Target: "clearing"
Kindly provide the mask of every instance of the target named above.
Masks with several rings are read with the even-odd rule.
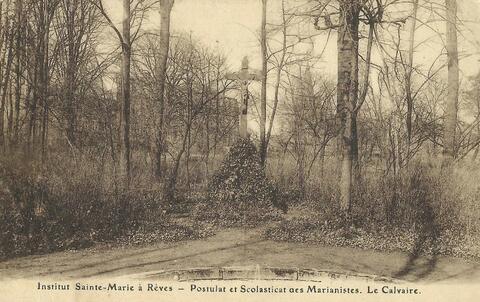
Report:
[[[31,279],[40,278],[65,279],[107,277],[114,277],[134,275],[155,271],[207,267],[250,266],[256,265],[273,267],[330,270],[342,273],[358,273],[389,277],[394,277],[408,281],[430,282],[480,282],[480,263],[451,257],[423,257],[411,259],[408,254],[400,252],[382,252],[349,248],[323,246],[315,244],[279,242],[262,239],[261,229],[230,229],[219,231],[216,235],[206,239],[168,243],[160,243],[144,246],[113,247],[106,245],[100,245],[93,248],[77,251],[66,251],[43,255],[28,256],[0,262],[0,279],[21,278]]]

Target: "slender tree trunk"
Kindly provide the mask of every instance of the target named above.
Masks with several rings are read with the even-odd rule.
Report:
[[[169,49],[170,33],[170,21],[171,11],[174,4],[174,0],[160,0],[160,8],[161,24],[160,31],[159,76],[159,93],[158,91],[159,120],[158,131],[156,141],[156,167],[155,172],[158,178],[163,176],[162,165],[162,160],[165,147],[164,121],[165,103],[165,87],[167,72],[167,66]]]
[[[300,80],[298,84],[297,99],[297,107],[299,111],[297,116],[295,119],[295,148],[297,151],[297,164],[298,182],[299,188],[302,194],[306,193],[305,192],[306,170],[305,172],[306,164],[306,143],[307,145],[306,135],[304,129],[305,113],[305,98],[302,96],[304,88]],[[300,70],[299,74],[301,75],[302,71]],[[291,94],[294,95],[295,91]]]
[[[215,86],[216,87],[215,108],[215,123],[214,140],[213,157],[212,155],[214,161],[215,160],[219,137],[220,129],[220,96],[218,92],[219,92],[220,77],[220,66],[218,63],[217,67],[216,72]]]
[[[13,99],[13,85],[12,80],[9,81],[8,92],[9,105],[8,114],[8,125],[7,129],[8,145],[9,149],[12,150],[13,140],[13,121],[14,115],[13,117],[14,112]]]
[[[322,144],[319,156],[320,162],[320,177],[323,178],[325,169],[325,158],[326,144],[323,144],[322,142]]]
[[[211,131],[210,123],[212,107],[211,103],[207,105],[207,109],[205,113],[205,121],[204,119],[205,127],[205,148],[204,152],[205,156],[204,160],[205,162],[205,170],[204,179],[208,179],[209,175],[209,163],[211,147],[210,136],[210,129]],[[211,68],[210,61],[208,62],[207,81],[207,87],[212,87],[212,82],[210,76],[211,72]],[[207,90],[206,94],[206,98],[207,98],[211,97],[210,96]],[[218,93],[215,99],[218,100]],[[217,92],[219,91],[217,89],[216,92]]]
[[[358,39],[359,17],[359,5],[358,1],[342,0],[340,3],[340,20],[345,20],[338,32],[338,71],[337,94],[337,114],[339,115],[340,129],[339,133],[340,161],[340,205],[347,217],[350,217],[352,189],[352,167],[354,147],[356,143],[354,134],[356,129],[356,116],[355,111],[358,89]]]
[[[131,16],[130,11],[130,0],[123,0],[123,27],[122,64],[122,87],[123,109],[124,127],[123,132],[123,142],[124,146],[123,153],[124,151],[123,157],[127,189],[129,187],[131,179],[131,157],[130,134],[130,109],[131,105],[130,94],[130,79],[131,57],[131,48],[130,25]]]
[[[23,0],[17,0],[16,3],[16,66],[15,71],[16,75],[15,90],[15,113],[13,135],[13,144],[16,146],[18,143],[19,136],[20,116],[20,104],[22,84],[21,80],[22,74],[22,68],[21,70],[23,54],[21,40],[22,42],[22,35],[23,31],[22,20]]]
[[[4,58],[4,54],[2,53],[3,47],[3,42],[7,32],[4,28],[3,21],[3,1],[0,1],[0,55],[1,53],[0,60],[0,92],[1,94],[1,89],[3,82],[3,72]],[[4,146],[2,141],[3,137],[3,131],[4,115],[2,109],[2,105],[4,104],[0,104],[0,147]]]
[[[267,4],[267,0],[262,0],[262,10],[261,33],[261,41],[262,63],[262,76],[260,108],[260,149],[260,162],[263,167],[266,161],[267,152],[266,137],[266,107],[267,81],[268,77],[267,72],[267,45],[266,20]]]
[[[283,35],[282,42],[282,53],[279,64],[276,71],[276,78],[274,92],[274,96],[272,112],[270,118],[268,128],[266,135],[266,149],[268,153],[268,148],[271,136],[273,125],[275,118],[278,106],[279,100],[279,96],[281,81],[281,77],[285,62],[287,51],[287,24],[285,6],[285,0],[282,0],[282,37]]]
[[[211,148],[212,148],[210,140],[210,129],[211,131],[210,122],[211,115],[210,112],[210,106],[207,112],[205,123],[206,124],[205,135],[205,160],[204,158],[205,164],[205,171],[204,178],[205,180],[209,179],[209,174],[210,156]],[[212,146],[215,147],[215,146],[216,145]]]
[[[472,162],[475,162],[478,156],[478,154],[480,150],[480,145],[478,145],[475,149],[474,153],[472,157]],[[479,112],[480,114],[480,100],[477,100],[477,112]],[[478,124],[477,125],[477,134],[480,138],[480,123]]]
[[[413,72],[414,52],[415,36],[417,19],[418,5],[418,0],[414,0],[413,5],[413,17],[410,31],[409,52],[408,63],[408,67],[406,75],[406,91],[407,113],[406,121],[407,135],[407,145],[406,160],[408,164],[410,156],[410,149],[412,134],[412,128],[413,104],[414,100],[412,94],[412,76]]]
[[[365,66],[365,73],[362,85],[363,85],[363,89],[357,101],[356,95],[353,95],[351,101],[354,108],[352,115],[352,155],[354,175],[354,179],[357,184],[361,179],[361,164],[359,158],[358,134],[357,117],[360,110],[367,96],[370,83],[370,71],[372,48],[374,36],[375,24],[372,20],[369,26],[369,31],[367,45],[367,50]],[[357,83],[354,89],[358,91],[358,58],[354,66],[356,69],[353,76],[354,76],[356,80],[352,81]],[[358,51],[358,43],[357,45],[357,53]]]
[[[187,148],[189,131],[190,133],[191,124],[187,124],[186,127],[187,127],[182,141],[182,145],[180,150],[175,159],[174,165],[170,174],[168,181],[164,190],[164,199],[167,203],[171,204],[175,198],[175,194],[177,182],[178,174],[182,157],[185,152]]]
[[[69,1],[67,10],[66,8],[67,20],[66,28],[67,32],[67,49],[68,53],[67,57],[66,84],[65,82],[66,96],[66,106],[67,128],[66,130],[67,138],[72,145],[76,145],[75,128],[75,91],[75,73],[76,69],[75,56],[75,8],[75,3]]]
[[[186,107],[187,123],[189,125],[187,128],[187,138],[185,160],[185,165],[187,188],[190,188],[190,162],[191,140],[191,136],[192,114],[193,92],[193,74],[189,75],[187,75],[188,81],[188,94]],[[192,65],[192,63],[189,64]]]
[[[44,0],[44,7],[43,5],[44,13],[44,29],[43,46],[43,55],[41,63],[42,64],[41,73],[41,98],[43,107],[42,118],[41,146],[42,163],[46,158],[48,139],[48,131],[49,109],[48,97],[49,69],[49,35],[50,17],[49,8],[48,6],[50,1]]]
[[[8,85],[9,85],[11,69],[13,61],[13,50],[14,34],[10,30],[10,21],[8,16],[5,21],[6,25],[3,32],[5,40],[5,50],[7,54],[7,60],[5,68],[5,72],[3,74],[2,81],[0,81],[2,95],[1,93],[0,114],[0,144],[1,148],[5,151],[5,147],[6,142],[5,137],[5,116],[6,104],[8,93]]]
[[[446,14],[447,12],[446,25],[447,39],[446,44],[448,60],[448,93],[444,123],[444,148],[443,152],[446,163],[451,162],[455,157],[456,130],[457,118],[458,93],[459,87],[459,73],[458,50],[456,22],[457,14],[457,7],[456,0],[446,0]]]
[[[8,47],[7,61],[2,86],[2,91],[0,109],[0,144],[5,151],[6,145],[4,123],[6,105],[8,93],[8,89],[10,81],[10,77],[11,69],[13,61],[13,43],[14,39],[13,38],[14,36],[11,32],[9,35],[7,47]]]
[[[170,45],[170,17],[175,0],[160,0],[160,42],[159,79],[158,99],[159,117],[158,130],[156,142],[157,146],[156,155],[156,166],[155,173],[158,177],[162,177],[162,160],[165,147],[164,119],[165,111],[165,83],[167,76],[167,71],[168,53]]]
[[[39,75],[38,77],[39,72],[40,50],[37,50],[35,56],[35,64],[32,77],[33,78],[33,82],[31,86],[31,101],[28,102],[29,114],[28,137],[28,143],[27,145],[28,149],[28,153],[32,154],[35,150],[36,146],[37,113],[39,89],[38,90]]]

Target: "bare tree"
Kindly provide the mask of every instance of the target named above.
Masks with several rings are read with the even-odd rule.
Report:
[[[156,140],[157,147],[156,158],[156,173],[160,178],[162,175],[162,159],[164,151],[165,142],[164,141],[164,128],[165,86],[167,71],[167,65],[170,40],[170,17],[172,8],[174,4],[174,0],[160,0],[160,15],[161,19],[160,36],[160,47],[159,51],[160,55],[159,68],[159,86],[158,97],[159,117],[158,132]]]
[[[445,114],[444,135],[444,154],[447,161],[455,158],[456,128],[457,126],[457,111],[459,84],[459,68],[457,34],[457,7],[456,0],[446,0],[445,4],[446,8],[446,45],[448,61],[448,95]]]
[[[123,133],[124,151],[123,149],[126,174],[126,182],[128,188],[131,180],[131,157],[130,134],[130,108],[131,104],[130,95],[130,83],[131,53],[131,28],[130,30],[131,15],[130,0],[123,0],[123,11],[122,34],[122,89],[123,107],[124,129]]]
[[[39,139],[41,143],[41,152],[42,160],[45,159],[47,148],[48,129],[50,112],[49,93],[50,70],[53,70],[54,57],[50,57],[51,53],[50,48],[50,34],[53,17],[58,7],[59,0],[51,1],[43,0],[30,3],[33,14],[30,19],[29,50],[33,58],[33,67],[29,71],[32,98],[29,104],[28,139],[28,152],[33,155]]]
[[[130,0],[123,0],[123,8],[122,31],[119,30],[110,17],[104,7],[103,0],[89,0],[96,6],[116,35],[121,46],[122,54],[122,66],[121,70],[122,74],[121,88],[122,92],[123,108],[123,154],[122,158],[125,175],[125,179],[127,187],[130,185],[131,177],[131,154],[130,131],[131,97],[131,76],[130,71],[131,67],[132,45],[137,38],[142,26],[145,14],[150,9],[151,5],[147,0],[137,0],[132,9]],[[135,31],[133,31],[132,24],[137,23]]]
[[[5,118],[6,104],[8,93],[8,87],[10,79],[10,75],[12,67],[13,59],[13,52],[14,32],[10,30],[13,23],[9,14],[10,5],[10,1],[8,1],[5,9],[6,13],[5,24],[3,24],[0,16],[1,35],[0,37],[1,41],[0,45],[5,45],[5,54],[6,58],[2,58],[2,63],[6,71],[0,70],[0,91],[2,92],[0,102],[0,145],[4,152],[6,148],[5,129]],[[3,14],[3,1],[0,5],[0,14],[4,15]]]
[[[313,168],[319,168],[321,176],[323,172],[326,146],[336,136],[335,125],[335,86],[333,82],[316,74],[311,71],[309,65],[303,68],[299,68],[299,74],[295,76],[289,73],[286,99],[287,107],[282,113],[283,125],[280,144],[283,146],[284,150],[290,154],[296,162],[297,170],[297,184],[302,193],[306,191],[306,183],[310,178],[313,171],[319,171]]]
[[[339,2],[340,6],[340,20],[343,22],[339,28],[338,37],[338,69],[337,92],[337,109],[340,127],[339,140],[341,165],[340,180],[340,204],[343,211],[348,214],[351,209],[352,177],[352,172],[354,140],[354,136],[356,125],[356,117],[353,106],[357,103],[358,83],[358,40],[360,5],[360,1],[342,1]]]
[[[358,161],[358,143],[357,116],[366,98],[368,92],[371,54],[376,24],[388,23],[401,24],[405,22],[405,17],[398,19],[384,20],[385,7],[393,5],[396,1],[388,2],[351,0],[353,1],[339,0],[337,1],[320,1],[316,3],[314,11],[315,19],[314,25],[319,30],[326,30],[337,29],[337,48],[338,54],[337,93],[338,136],[337,143],[340,169],[340,206],[348,218],[350,214],[354,176],[353,169],[359,171]],[[361,23],[368,25],[367,54],[365,58],[365,75],[362,86],[363,90],[359,90],[359,44],[361,29]],[[332,16],[338,16],[337,23],[332,22]],[[322,18],[324,25],[319,24]],[[338,3],[338,7],[331,4]],[[358,171],[355,175],[361,175]]]
[[[63,110],[65,117],[65,131],[67,140],[70,145],[75,146],[77,142],[77,121],[78,109],[81,98],[80,92],[82,84],[91,82],[86,77],[88,73],[87,69],[97,69],[88,63],[94,56],[96,41],[96,32],[99,27],[98,13],[95,6],[89,0],[63,0],[56,16],[55,32],[59,49],[59,63],[62,67],[57,69],[59,80],[63,80]]]
[[[408,63],[408,69],[406,73],[405,86],[406,84],[406,91],[407,113],[406,121],[407,135],[407,154],[410,149],[410,145],[412,137],[412,124],[413,108],[414,102],[412,94],[412,78],[414,67],[414,57],[415,37],[417,20],[418,6],[418,0],[413,0],[412,22],[411,24],[409,44]]]
[[[262,0],[262,12],[261,31],[260,38],[261,46],[262,68],[262,82],[261,86],[260,109],[260,162],[263,167],[266,160],[267,151],[266,134],[267,104],[267,88],[268,72],[267,35],[267,31],[266,27],[267,21],[267,0]]]
[[[164,199],[168,202],[175,200],[177,183],[183,158],[188,185],[189,181],[190,163],[192,149],[201,135],[202,129],[206,125],[202,125],[212,106],[229,88],[232,81],[222,81],[218,87],[210,79],[220,80],[223,74],[214,73],[215,68],[207,68],[213,64],[224,64],[224,61],[215,62],[209,52],[198,45],[190,38],[182,38],[172,47],[169,66],[170,71],[167,80],[168,111],[165,116],[169,118],[165,120],[170,133],[167,149],[172,161],[168,179],[164,187]],[[236,114],[228,118],[236,120]],[[230,129],[235,124],[230,122]],[[221,116],[222,120],[229,116]],[[222,111],[217,112],[222,115]]]
[[[21,100],[22,78],[22,68],[23,52],[22,39],[24,34],[23,15],[23,0],[16,0],[16,9],[15,13],[16,19],[16,43],[15,47],[16,51],[16,64],[15,71],[16,75],[15,86],[15,113],[14,126],[12,140],[14,141],[11,143],[17,146],[19,138],[20,124],[20,106]]]
[[[320,56],[313,55],[313,39],[320,33],[303,33],[297,29],[301,26],[310,26],[310,21],[296,15],[296,6],[289,7],[286,0],[281,0],[280,24],[269,24],[266,40],[267,58],[267,73],[274,71],[275,75],[272,83],[273,87],[273,103],[269,106],[267,99],[266,105],[270,107],[271,111],[267,121],[267,125],[265,143],[265,161],[268,156],[268,150],[276,118],[278,111],[282,111],[280,103],[282,99],[286,99],[290,93],[286,93],[282,94],[282,89],[291,90],[283,86],[291,84],[289,69],[294,69],[300,65],[304,64],[308,65],[317,60]]]

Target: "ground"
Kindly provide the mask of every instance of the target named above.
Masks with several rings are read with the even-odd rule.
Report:
[[[66,279],[136,275],[153,271],[206,267],[250,266],[255,265],[275,267],[329,270],[340,272],[350,272],[397,278],[409,281],[434,282],[480,282],[480,263],[449,257],[439,257],[433,261],[427,257],[411,260],[408,254],[399,252],[389,253],[348,248],[329,247],[320,245],[268,241],[262,238],[260,228],[247,230],[235,229],[222,230],[210,238],[172,243],[159,243],[147,246],[112,247],[107,245],[102,245],[89,249],[78,251],[68,251],[49,254],[24,257],[0,262],[0,279],[17,278],[34,279],[40,277]]]

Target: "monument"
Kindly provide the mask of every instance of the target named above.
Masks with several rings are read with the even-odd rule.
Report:
[[[239,101],[239,134],[241,138],[248,138],[248,105],[249,95],[248,86],[251,81],[261,81],[262,76],[262,72],[258,70],[250,70],[248,57],[245,56],[242,61],[241,70],[237,72],[231,73],[227,73],[226,78],[230,80],[240,81],[241,98]]]

